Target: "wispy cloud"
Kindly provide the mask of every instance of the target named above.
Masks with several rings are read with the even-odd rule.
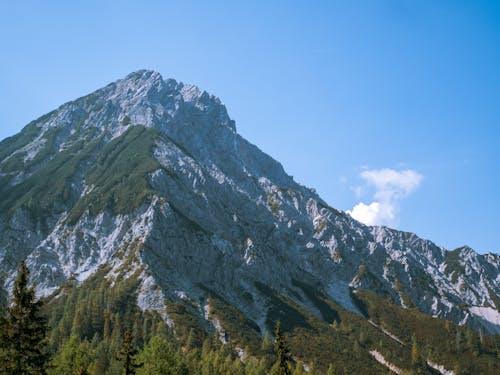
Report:
[[[347,211],[353,218],[368,225],[383,225],[394,226],[399,223],[400,201],[415,191],[421,184],[423,177],[420,173],[410,169],[399,171],[388,168],[376,170],[364,170],[359,176],[364,180],[365,186],[356,187],[358,191],[364,191],[364,188],[371,187],[375,189],[372,202],[368,204],[360,202],[354,206],[352,210]]]

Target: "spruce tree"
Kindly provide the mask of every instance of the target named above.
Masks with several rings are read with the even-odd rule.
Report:
[[[5,276],[4,275],[0,275],[0,320],[3,316],[4,318],[5,311],[7,304],[8,297],[6,292],[2,287],[3,283],[4,285],[4,280]]]
[[[415,336],[413,336],[412,339],[413,341],[411,351],[412,368],[416,374],[423,374],[427,373],[427,367],[425,362],[421,355],[419,346],[418,345]]]
[[[35,287],[29,287],[29,271],[24,260],[19,267],[17,277],[14,284],[12,303],[6,309],[7,316],[1,318],[0,337],[0,372],[13,375],[38,374],[45,374],[48,359],[47,344],[47,324],[45,318],[41,315],[42,301],[36,300]]]
[[[291,372],[289,364],[292,359],[286,343],[286,341],[281,331],[281,323],[278,321],[276,325],[275,334],[274,346],[275,352],[277,356],[277,360],[273,366],[271,370],[271,375],[291,375]]]
[[[139,374],[150,375],[188,375],[188,369],[182,360],[178,352],[166,338],[162,338],[158,336],[153,336],[142,352],[140,356],[144,364],[143,368],[138,371]],[[203,351],[207,357],[211,350],[209,347],[208,338],[204,343],[204,349]]]
[[[142,363],[139,363],[135,358],[138,352],[136,348],[132,344],[133,337],[130,331],[125,331],[122,347],[116,359],[121,362],[123,366],[123,371],[125,375],[131,375],[136,374],[136,370],[141,367],[142,367]]]

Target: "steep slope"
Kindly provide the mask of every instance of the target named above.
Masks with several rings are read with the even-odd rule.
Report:
[[[422,312],[490,333],[499,333],[500,257],[496,254],[481,255],[466,247],[448,251],[412,234],[381,227],[367,227],[328,205],[314,191],[295,182],[278,163],[236,133],[235,125],[220,100],[195,87],[164,79],[155,71],[138,71],[89,95],[68,103],[29,124],[19,134],[0,142],[0,268],[5,277],[5,287],[10,288],[18,262],[26,257],[41,295],[49,295],[70,278],[82,282],[104,265],[108,267],[106,278],[112,280],[138,273],[139,284],[137,302],[141,309],[159,311],[171,325],[180,305],[207,330],[222,329],[219,322],[210,317],[214,296],[238,311],[257,336],[271,329],[277,319],[287,320],[292,315],[303,325],[307,325],[302,310],[330,323],[336,319],[323,300],[338,304],[348,311],[362,314],[352,290],[372,290],[405,308],[417,307]]]

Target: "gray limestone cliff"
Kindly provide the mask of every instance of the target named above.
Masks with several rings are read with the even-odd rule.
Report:
[[[27,125],[19,134],[0,142],[0,266],[6,289],[10,289],[18,261],[27,258],[41,295],[49,295],[71,277],[83,282],[102,265],[111,266],[107,277],[112,278],[121,270],[140,270],[142,286],[136,301],[141,308],[159,311],[169,320],[164,311],[164,301],[189,301],[203,318],[207,289],[215,292],[241,311],[264,331],[267,311],[257,285],[268,285],[313,312],[315,307],[297,286],[297,280],[312,286],[347,309],[358,312],[351,298],[352,290],[368,289],[387,295],[403,307],[416,306],[423,312],[493,333],[500,333],[500,255],[479,254],[467,247],[449,251],[413,234],[382,227],[368,227],[331,207],[313,191],[294,181],[277,162],[240,136],[220,99],[196,87],[164,79],[157,72],[137,71],[89,95],[68,103]]]

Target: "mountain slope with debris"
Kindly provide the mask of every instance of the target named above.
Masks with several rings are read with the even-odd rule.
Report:
[[[294,181],[277,162],[240,136],[225,107],[219,99],[193,86],[164,79],[154,71],[138,71],[91,94],[68,103],[29,124],[19,134],[0,142],[0,266],[6,290],[11,287],[17,265],[21,259],[27,259],[40,295],[48,296],[72,278],[82,283],[104,266],[109,268],[106,277],[110,280],[138,273],[140,282],[137,303],[140,309],[158,311],[172,325],[167,306],[172,303],[184,305],[206,329],[220,329],[220,324],[209,318],[209,299],[212,294],[240,311],[259,336],[270,329],[283,311],[274,309],[277,302],[268,295],[270,290],[317,316],[324,317],[321,304],[310,290],[319,293],[348,311],[363,314],[352,295],[357,289],[374,291],[406,309],[415,308],[429,315],[466,325],[479,332],[500,333],[500,256],[496,254],[479,254],[467,247],[449,251],[413,234],[382,227],[366,227],[345,213],[331,207],[312,190]]]

